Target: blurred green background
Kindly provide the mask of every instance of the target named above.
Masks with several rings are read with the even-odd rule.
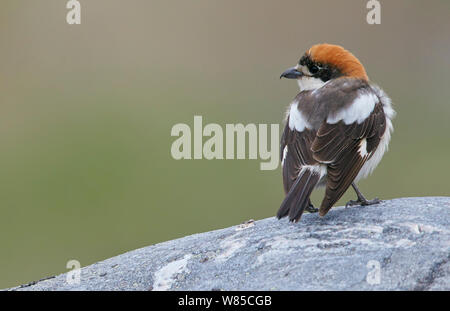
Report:
[[[193,115],[203,115],[203,123],[282,123],[286,107],[298,91],[296,82],[278,79],[281,72],[296,63],[303,52],[313,44],[324,42],[340,44],[354,53],[364,64],[372,81],[379,83],[392,98],[398,114],[390,149],[374,174],[359,185],[367,197],[391,198],[409,196],[449,195],[450,113],[450,1],[382,1],[381,25],[367,25],[366,1],[281,1],[191,0],[187,1],[119,0],[82,0],[82,25],[66,24],[66,0],[1,0],[0,5],[0,205],[0,289],[66,271],[66,261],[78,259],[83,266],[137,248],[186,235],[235,225],[251,218],[261,219],[275,214],[283,197],[281,171],[259,171],[260,160],[173,160],[170,154],[172,125],[182,122],[193,125]],[[354,198],[350,190],[339,203]],[[313,198],[317,205],[322,196],[319,191]]]

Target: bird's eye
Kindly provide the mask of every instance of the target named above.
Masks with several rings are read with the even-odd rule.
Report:
[[[319,67],[315,65],[312,65],[312,66],[308,68],[311,74],[315,74],[319,72]]]

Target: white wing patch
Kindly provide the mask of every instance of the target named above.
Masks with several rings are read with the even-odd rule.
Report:
[[[307,127],[308,129],[312,128],[305,117],[303,115],[298,109],[298,104],[299,103],[295,102],[291,104],[289,112],[289,128],[292,130],[296,129],[295,130],[299,132],[303,132]]]
[[[337,112],[334,116],[330,115],[327,119],[327,123],[331,124],[335,124],[342,120],[346,125],[356,122],[359,124],[361,123],[370,115],[374,108],[376,104],[379,100],[375,93],[364,93],[359,95],[349,107],[343,108]]]
[[[327,166],[322,164],[318,164],[314,165],[303,165],[299,173],[299,176],[303,174],[306,170],[308,170],[320,176],[320,179],[327,174]]]
[[[367,154],[368,156],[367,147],[367,141],[365,137],[363,140],[361,140],[360,144],[359,153],[362,158],[364,158]]]
[[[288,147],[287,144],[284,148],[283,153],[283,157],[281,162],[282,166],[284,166],[284,162],[286,158],[288,151]]]

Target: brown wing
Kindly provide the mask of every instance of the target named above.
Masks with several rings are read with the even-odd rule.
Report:
[[[314,130],[305,129],[301,132],[296,131],[295,129],[291,130],[289,127],[289,117],[282,135],[280,147],[280,154],[283,165],[283,181],[285,194],[287,194],[297,178],[303,165],[313,165],[319,163],[313,158],[313,154],[311,150],[311,146],[316,136],[316,131]],[[286,154],[285,151],[286,146],[287,147]]]
[[[326,214],[329,210],[342,196],[351,184],[358,174],[365,162],[369,159],[376,149],[385,130],[386,122],[382,104],[378,102],[375,106],[373,111],[365,121],[359,124],[356,122],[346,125],[342,120],[335,124],[331,124],[324,122],[317,132],[316,137],[311,146],[314,159],[322,163],[327,163],[327,180],[325,196],[323,200],[319,211],[322,216]]]

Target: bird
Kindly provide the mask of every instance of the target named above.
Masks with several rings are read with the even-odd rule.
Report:
[[[391,99],[379,86],[371,82],[362,63],[350,52],[341,46],[325,43],[314,45],[302,55],[297,65],[283,72],[279,78],[296,79],[300,91],[288,107],[286,115],[285,124],[280,143],[280,156],[285,196],[277,213],[277,218],[289,217],[290,222],[298,222],[305,210],[309,212],[318,212],[320,216],[324,216],[352,185],[358,199],[349,201],[346,206],[379,204],[381,201],[377,198],[368,201],[357,186],[357,182],[371,174],[377,166],[387,150],[393,129],[392,121],[396,113],[393,108]],[[324,197],[319,208],[315,208],[310,199],[313,190],[320,187],[325,187]]]

